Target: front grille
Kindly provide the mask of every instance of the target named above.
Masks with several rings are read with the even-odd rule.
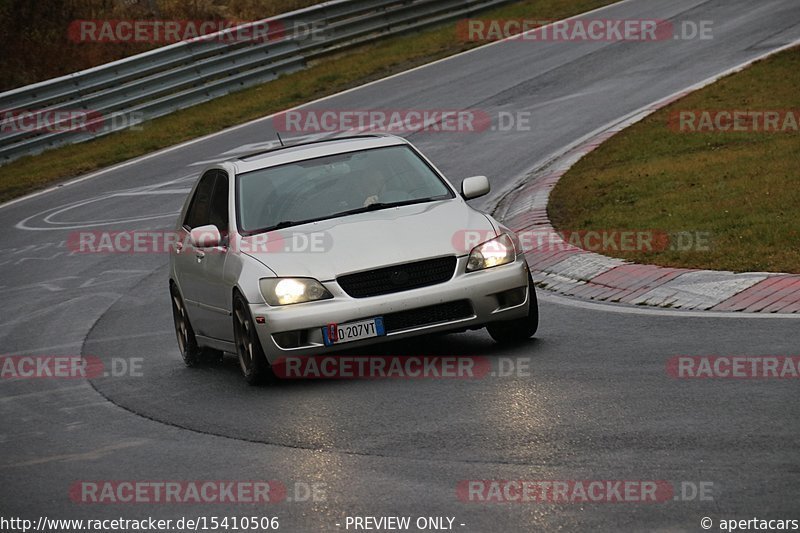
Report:
[[[440,304],[404,311],[387,314],[383,318],[385,330],[389,333],[410,328],[447,322],[472,317],[474,313],[471,304],[467,299]]]
[[[399,265],[351,274],[337,278],[338,283],[347,294],[355,298],[361,298],[393,293],[443,283],[452,278],[455,270],[456,260],[455,256],[450,256]]]

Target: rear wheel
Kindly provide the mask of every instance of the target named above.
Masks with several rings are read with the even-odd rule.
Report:
[[[536,296],[534,284],[529,270],[528,273],[528,289],[529,293],[528,304],[528,312],[527,316],[512,320],[492,323],[487,326],[487,330],[490,335],[496,342],[504,344],[519,343],[524,341],[535,335],[538,328],[538,302]]]
[[[272,380],[274,376],[259,341],[254,322],[250,313],[248,305],[242,296],[238,294],[234,297],[233,318],[234,336],[237,355],[242,373],[245,379],[249,384],[254,385]]]

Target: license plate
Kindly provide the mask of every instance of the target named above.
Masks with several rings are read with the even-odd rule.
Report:
[[[323,337],[325,345],[328,346],[369,338],[385,335],[385,331],[382,317],[377,317],[372,319],[349,323],[341,324],[330,324],[322,329]]]

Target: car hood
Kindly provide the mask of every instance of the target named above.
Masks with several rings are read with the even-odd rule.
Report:
[[[458,199],[441,201],[390,208],[300,225],[266,234],[244,238],[242,244],[243,251],[263,263],[279,276],[311,277],[323,281],[331,280],[343,274],[446,255],[462,256],[469,252],[464,243],[464,233],[468,231],[490,238],[496,234],[488,218]]]

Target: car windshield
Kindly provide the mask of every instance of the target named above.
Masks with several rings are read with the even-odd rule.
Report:
[[[308,222],[401,205],[453,198],[453,192],[419,155],[408,146],[401,145],[337,154],[240,174],[237,182],[237,209],[239,229],[245,234],[257,233]]]

